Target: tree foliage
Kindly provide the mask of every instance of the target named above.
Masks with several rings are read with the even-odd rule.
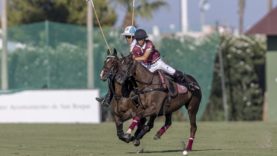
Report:
[[[135,8],[134,7],[135,13],[135,17],[140,17],[148,19],[151,19],[154,12],[161,8],[162,7],[168,6],[167,2],[164,0],[139,0],[141,1],[136,1]],[[133,1],[129,0],[117,0],[113,2],[122,6],[126,9],[123,23],[122,24],[123,27],[127,26],[132,24],[132,19]],[[134,20],[134,25],[136,25],[135,18]]]
[[[86,0],[8,0],[8,20],[10,26],[14,25],[31,23],[48,20],[51,21],[67,23],[84,25],[86,24],[87,10],[88,6]],[[116,20],[116,15],[114,10],[110,8],[107,4],[107,0],[95,0],[94,3],[96,10],[100,20],[101,24],[110,26],[114,24]],[[94,19],[94,25],[98,26],[97,25],[95,17]]]
[[[263,102],[264,98],[263,91],[264,86],[262,86],[261,80],[264,75],[260,71],[261,67],[264,68],[265,60],[265,44],[264,40],[258,38],[242,36],[238,37],[230,36],[224,36],[221,43],[220,47],[223,57],[225,79],[227,99],[228,99],[229,120],[233,121],[244,120],[261,120],[262,118]],[[221,78],[219,58],[217,58],[214,70],[214,74],[213,87],[212,94],[205,115],[205,120],[224,120],[222,97],[222,91],[220,82]]]

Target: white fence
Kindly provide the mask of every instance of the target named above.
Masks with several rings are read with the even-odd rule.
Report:
[[[15,93],[5,94],[0,95],[0,123],[100,123],[101,119],[100,115],[101,113],[99,104],[94,98],[100,95],[98,90],[35,90],[33,91],[24,91]]]

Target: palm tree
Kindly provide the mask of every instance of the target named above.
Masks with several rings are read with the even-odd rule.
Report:
[[[152,18],[153,12],[164,6],[168,6],[168,3],[164,0],[138,0],[134,2],[136,2],[134,10],[135,11],[134,15],[135,13],[134,21],[132,22],[133,1],[134,0],[117,0],[113,2],[126,8],[125,16],[122,25],[124,27],[128,25],[136,25],[135,18],[135,17],[139,16],[143,18],[150,19]]]
[[[37,1],[29,0],[8,0],[7,2],[9,12],[8,17],[8,24],[11,26],[19,24],[26,24],[46,20],[59,22],[76,24],[85,25],[86,23],[87,10],[87,6],[86,1],[64,0],[35,0]],[[109,26],[113,25],[115,23],[116,19],[115,11],[107,5],[107,0],[99,0],[94,2],[96,7],[96,11],[99,17],[101,24]],[[94,23],[97,27],[96,19],[94,17]]]
[[[245,4],[245,0],[239,0],[239,5],[238,3],[239,7],[238,13],[239,15],[239,33],[242,34],[243,32],[244,20],[244,16]]]

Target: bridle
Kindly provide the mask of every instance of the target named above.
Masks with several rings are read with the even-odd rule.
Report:
[[[115,59],[111,61],[113,61],[111,65],[111,68],[107,69],[109,68],[105,66],[104,67],[103,71],[106,73],[107,73],[107,78],[111,78],[114,77],[115,73],[116,75],[116,70],[118,58],[116,56],[111,55],[107,56],[107,57],[105,61],[105,63],[110,59]]]

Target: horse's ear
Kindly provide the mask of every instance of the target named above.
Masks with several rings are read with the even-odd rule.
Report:
[[[111,50],[107,49],[107,55],[110,55],[110,51]]]
[[[117,51],[114,47],[113,54],[115,56],[117,56]]]

